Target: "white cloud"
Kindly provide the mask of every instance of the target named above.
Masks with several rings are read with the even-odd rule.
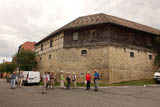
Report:
[[[112,15],[120,17],[140,23],[155,27],[160,29],[160,1],[158,0],[139,0],[141,1],[135,0],[99,0],[101,1],[93,0],[1,0],[0,3],[0,16],[1,14],[0,21],[0,62],[2,62],[1,58],[2,59],[5,58],[10,60],[11,58],[18,50],[19,45],[26,41],[38,41],[46,36],[55,30],[68,23],[76,18],[80,16],[89,15],[87,14],[103,13]]]

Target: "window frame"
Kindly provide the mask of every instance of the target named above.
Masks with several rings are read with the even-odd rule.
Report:
[[[52,57],[50,53],[48,58],[50,61]]]
[[[86,56],[88,54],[87,50],[83,49],[85,50],[81,50],[81,56]]]
[[[43,49],[43,42],[41,45],[41,52]]]
[[[74,32],[72,38],[73,36],[72,40],[73,38],[73,41],[78,41],[79,37],[78,39],[79,35],[79,33],[78,32]]]
[[[149,56],[149,60],[152,60],[153,59],[153,55],[149,54],[151,55],[147,55]]]
[[[97,30],[95,29],[91,30],[90,29],[90,34],[91,38],[94,38],[92,39],[97,38]]]
[[[130,52],[130,57],[135,57],[135,56],[134,52]]]
[[[50,39],[50,47],[53,47],[53,41],[54,40]]]

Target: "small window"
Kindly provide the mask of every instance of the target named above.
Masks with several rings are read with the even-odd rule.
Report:
[[[49,54],[49,59],[51,59],[51,54]]]
[[[41,50],[43,50],[43,44],[41,44]]]
[[[152,60],[152,55],[149,55],[149,59]]]
[[[97,34],[96,36],[96,30],[90,30],[91,39],[92,38],[96,38]]]
[[[52,38],[50,41],[50,47],[54,46],[53,45],[52,42],[53,42]]]
[[[78,32],[74,33],[73,34],[73,39],[74,41],[78,40]]]
[[[93,37],[96,38],[97,34],[96,35],[96,30],[94,30],[93,33]]]
[[[152,46],[152,39],[148,37],[146,37],[146,40],[147,46]]]
[[[40,62],[42,59],[42,57],[40,57]]]
[[[87,50],[82,50],[81,53],[81,55],[87,55]]]
[[[134,52],[130,52],[130,57],[134,57]]]

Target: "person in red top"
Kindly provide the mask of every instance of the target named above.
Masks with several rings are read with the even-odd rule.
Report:
[[[86,75],[86,82],[87,80],[86,90],[90,90],[90,88],[91,76],[89,70],[88,73]]]

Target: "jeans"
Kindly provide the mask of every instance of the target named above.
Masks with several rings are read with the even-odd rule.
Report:
[[[95,91],[98,91],[98,79],[95,79],[94,82],[95,87]]]
[[[90,81],[87,81],[86,89],[89,90],[90,90]]]
[[[70,86],[71,82],[69,81],[67,81],[67,84],[66,89],[70,89]]]
[[[15,87],[16,81],[15,79],[11,79],[11,89],[15,89],[16,85]]]
[[[46,84],[46,88],[47,90],[50,83],[50,81],[49,80]]]

